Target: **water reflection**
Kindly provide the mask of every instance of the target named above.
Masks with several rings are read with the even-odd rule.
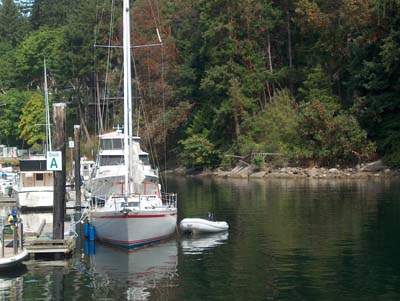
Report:
[[[181,245],[183,254],[196,255],[201,254],[221,245],[225,244],[225,242],[228,238],[228,232],[223,232],[219,233],[209,234],[189,235],[181,236]]]
[[[148,299],[155,294],[163,294],[163,288],[167,288],[174,285],[173,282],[177,269],[177,243],[174,239],[142,249],[129,252],[122,250],[109,247],[100,243],[96,243],[95,250],[95,254],[89,258],[92,273],[95,275],[95,285],[98,289],[96,295],[102,296],[109,295],[108,287],[118,287],[124,291],[123,297],[129,300],[144,300]]]
[[[19,266],[11,269],[0,270],[0,300],[7,300],[14,301],[23,300],[23,296],[24,282],[23,275],[27,270],[23,264]]]
[[[28,272],[12,275],[0,275],[0,300],[134,300],[269,300],[400,300],[400,259],[398,255],[400,224],[400,181],[314,180],[275,180],[197,179],[176,177],[169,180],[169,190],[179,192],[179,218],[204,216],[209,212],[213,212],[218,220],[226,220],[230,226],[229,232],[198,236],[180,236],[178,243],[173,240],[151,247],[129,253],[97,243],[87,248],[93,255],[83,254],[84,242],[77,241],[76,253],[71,259],[60,262],[40,262],[36,260],[25,262]],[[29,216],[23,216],[27,224],[32,224]]]

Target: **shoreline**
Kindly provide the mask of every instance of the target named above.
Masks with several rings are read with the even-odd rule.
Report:
[[[241,164],[228,171],[219,168],[215,170],[192,170],[181,167],[171,170],[167,170],[166,173],[171,174],[175,174],[184,176],[201,177],[232,178],[255,179],[371,179],[384,178],[384,179],[400,177],[400,170],[391,168],[384,166],[380,160],[364,164],[363,164],[350,168],[336,168],[314,167],[305,168],[301,167],[272,167],[268,166],[262,169],[258,169],[251,165],[247,165]]]

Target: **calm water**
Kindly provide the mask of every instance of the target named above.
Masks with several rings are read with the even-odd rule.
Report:
[[[107,247],[100,244],[90,245],[83,241],[78,246],[79,250],[74,257],[67,261],[26,261],[24,267],[15,271],[0,274],[0,300],[328,300],[400,300],[400,187],[397,181],[309,181],[287,180],[259,181],[211,179],[169,178],[169,191],[178,191],[180,200],[179,218],[204,216],[213,211],[218,219],[227,221],[230,225],[229,233],[192,237],[182,235],[159,245],[129,253]]]

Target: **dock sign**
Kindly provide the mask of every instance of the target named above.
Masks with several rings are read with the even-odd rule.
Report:
[[[61,171],[62,169],[62,152],[60,151],[51,151],[47,152],[47,170],[50,171]]]

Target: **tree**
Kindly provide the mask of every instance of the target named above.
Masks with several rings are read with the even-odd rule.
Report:
[[[18,78],[21,84],[26,87],[42,87],[44,69],[44,60],[46,58],[48,70],[54,71],[59,60],[58,54],[61,50],[62,41],[61,36],[61,31],[58,29],[52,29],[44,27],[39,30],[33,32],[25,39],[22,42],[17,49],[15,54],[16,62],[16,66],[18,73]],[[54,83],[55,78],[53,77],[51,81]],[[56,72],[52,72],[53,76]]]
[[[299,129],[297,114],[298,114],[296,102],[288,90],[281,90],[275,92],[271,102],[268,103],[264,110],[257,113],[256,115],[250,116],[243,122],[244,133],[239,142],[240,152],[243,155],[249,155],[254,152],[267,152],[280,153],[286,158],[292,159],[294,156],[293,152],[298,142],[298,127]]]
[[[353,164],[360,160],[365,159],[375,151],[375,145],[368,140],[366,131],[361,128],[355,117],[348,112],[341,110],[340,106],[336,99],[329,90],[330,83],[327,77],[320,68],[315,68],[307,77],[301,90],[305,100],[300,106],[299,111],[298,134],[300,138],[297,156],[300,161],[305,161],[309,160],[315,163],[324,165],[347,164]]]
[[[369,30],[362,33],[361,37],[352,44],[351,63],[348,67],[349,79],[347,83],[348,88],[354,96],[353,108],[361,123],[367,130],[371,138],[377,142],[377,150],[383,157],[385,163],[395,167],[400,166],[400,147],[398,140],[400,129],[399,115],[400,109],[400,83],[398,77],[400,66],[398,58],[400,45],[400,33],[398,29],[400,4],[396,1],[374,1],[374,15],[380,26],[370,25]]]
[[[204,128],[208,129],[208,139],[218,148],[222,150],[227,149],[233,144],[237,144],[242,118],[247,114],[251,115],[257,108],[265,105],[267,95],[273,95],[271,83],[266,89],[266,81],[269,77],[269,84],[278,79],[273,70],[272,45],[271,39],[265,39],[266,35],[272,32],[279,14],[277,10],[273,8],[271,1],[255,1],[251,0],[240,3],[222,0],[197,1],[190,6],[183,7],[190,12],[185,16],[197,24],[190,26],[188,19],[179,20],[178,24],[189,24],[185,27],[177,27],[176,44],[181,52],[184,63],[180,70],[180,77],[176,83],[177,91],[182,92],[194,102],[191,129],[194,134],[202,133]],[[240,84],[240,88],[230,82],[235,80]],[[193,37],[188,41],[187,36]]]
[[[21,41],[27,32],[29,28],[28,27],[27,19],[20,13],[20,10],[13,0],[3,0],[0,4],[0,44],[7,43],[14,47]]]
[[[15,68],[15,52],[13,47],[8,43],[4,42],[0,42],[0,92],[4,93],[10,89],[16,86],[17,72]]]
[[[66,24],[67,18],[70,12],[74,9],[76,4],[81,1],[67,0],[60,0],[56,1],[52,0],[34,0],[31,10],[31,18],[30,18],[33,28],[36,30],[43,26],[53,27],[59,27]]]
[[[29,99],[23,107],[22,112],[18,126],[20,133],[19,137],[23,140],[36,151],[40,150],[41,145],[46,142],[45,129],[45,110],[44,97],[37,93],[32,93]]]
[[[188,168],[211,167],[211,168],[217,166],[220,160],[218,151],[216,151],[212,143],[205,138],[200,135],[194,135],[180,142],[183,146],[183,150],[180,156],[180,159],[183,165]]]
[[[20,130],[19,132],[18,124],[22,108],[30,96],[30,92],[22,92],[14,89],[8,91],[4,94],[0,94],[0,138],[1,143],[12,146],[23,146],[19,137]]]

